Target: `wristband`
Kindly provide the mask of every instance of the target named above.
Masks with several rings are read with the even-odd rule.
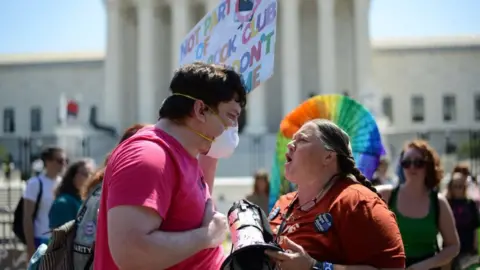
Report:
[[[334,270],[334,267],[332,263],[327,262],[323,262],[322,265],[323,268],[321,269],[326,270]]]
[[[312,266],[312,270],[333,270],[334,268],[333,264],[328,262],[321,262],[315,261],[314,265]]]

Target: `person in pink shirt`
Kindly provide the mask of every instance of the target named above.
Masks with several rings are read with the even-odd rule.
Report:
[[[228,225],[226,217],[215,211],[210,198],[217,159],[230,156],[238,144],[238,118],[242,109],[246,103],[246,91],[241,76],[233,70],[223,66],[200,63],[195,63],[181,67],[176,71],[170,85],[172,95],[164,101],[159,112],[159,121],[153,126],[144,128],[115,148],[110,157],[106,168],[98,217],[94,257],[94,270],[133,269],[189,269],[218,270],[225,258],[221,245],[227,235]]]

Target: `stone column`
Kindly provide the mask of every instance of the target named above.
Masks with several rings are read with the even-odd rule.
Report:
[[[118,132],[121,127],[120,107],[122,103],[121,92],[122,94],[124,86],[122,79],[125,67],[124,62],[123,37],[123,33],[122,28],[123,24],[122,9],[121,2],[116,0],[105,0],[107,17],[107,39],[105,63],[105,91],[104,102],[105,124],[115,127]]]
[[[369,32],[369,16],[370,0],[354,0],[354,43],[355,41],[354,52],[355,66],[354,70],[355,88],[354,97],[362,99],[371,96],[371,78],[372,74],[371,69],[371,48]]]
[[[167,20],[163,17],[168,11],[168,7],[163,5],[159,5],[156,10],[156,19],[155,21],[156,25],[155,30],[156,34],[155,36],[156,40],[155,42],[157,50],[155,56],[157,57],[156,61],[158,70],[156,76],[157,83],[156,98],[155,97],[156,103],[155,114],[156,120],[158,116],[158,111],[165,98],[167,98],[170,94],[169,86],[172,78],[173,72],[171,69],[170,58],[171,52],[167,42],[171,37],[169,31],[170,26]]]
[[[172,71],[179,67],[180,55],[180,47],[181,43],[186,36],[190,30],[189,27],[190,23],[189,0],[174,0],[170,2],[172,12],[171,15],[172,20],[171,39],[172,56],[171,63]]]
[[[267,120],[266,87],[266,81],[249,93],[247,99],[247,118],[246,123],[245,132],[249,134],[263,134],[267,132]]]
[[[321,0],[317,2],[318,26],[318,36],[319,52],[318,56],[320,76],[319,77],[319,88],[321,94],[330,93],[337,93],[336,84],[336,68],[335,64],[336,60],[335,45],[335,0]]]
[[[299,105],[301,101],[301,90],[300,51],[300,16],[299,18],[300,1],[286,0],[279,0],[280,17],[281,41],[282,42],[281,49],[282,65],[281,69],[282,75],[282,91],[283,115],[287,114]]]
[[[158,88],[158,83],[157,76],[159,76],[158,71],[158,55],[161,50],[161,44],[157,44],[157,28],[155,13],[157,0],[141,0],[137,1],[138,23],[138,60],[137,64],[138,76],[138,81],[137,118],[138,121],[144,123],[153,123],[156,119],[156,91]]]
[[[122,121],[122,130],[134,123],[138,122],[138,100],[139,96],[138,87],[138,78],[139,78],[137,70],[138,56],[138,36],[139,32],[138,27],[138,19],[137,8],[132,5],[125,8],[122,12],[122,17],[125,18],[122,25],[123,41],[122,45],[123,49],[123,64],[122,85],[123,89],[120,95],[121,95],[122,102],[120,106],[120,113]]]

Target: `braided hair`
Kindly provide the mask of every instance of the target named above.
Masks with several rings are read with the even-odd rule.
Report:
[[[320,133],[320,138],[324,145],[327,149],[333,151],[337,154],[338,168],[345,177],[354,177],[356,181],[363,185],[375,193],[380,196],[375,188],[369,180],[362,174],[360,170],[356,167],[351,148],[348,134],[334,123],[324,119],[317,119],[312,122],[316,124]]]

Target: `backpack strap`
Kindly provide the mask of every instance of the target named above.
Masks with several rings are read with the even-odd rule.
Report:
[[[84,270],[90,270],[91,267],[93,263],[94,259],[95,245],[95,240],[92,244],[92,246],[91,255],[90,255],[88,260],[85,265]]]
[[[36,219],[38,211],[41,201],[41,200],[43,193],[43,184],[41,179],[38,175],[37,178],[37,179],[39,183],[39,191],[36,200],[33,215],[34,220]]]
[[[88,203],[96,194],[96,193],[102,189],[102,183],[100,183],[93,189],[83,203],[77,214],[75,221],[76,226],[80,225],[79,224],[82,220],[86,212]],[[86,263],[84,267],[84,270],[89,270],[93,268],[92,266],[94,259],[95,245],[95,241],[93,241],[91,249],[91,252]]]
[[[433,205],[433,211],[437,232],[439,231],[440,215],[440,208],[439,203],[438,194],[437,190],[432,190],[431,193],[431,200],[430,200]],[[438,241],[436,241],[436,251],[439,252],[440,250],[440,248],[438,244]]]
[[[389,209],[392,209],[395,205],[398,192],[400,187],[398,185],[396,188],[392,190],[388,201],[388,205]]]
[[[438,192],[435,190],[433,191],[432,192],[432,202],[434,207],[434,211],[435,219],[437,230],[439,229],[440,217],[440,209],[438,196]]]
[[[84,201],[78,211],[75,219],[77,224],[82,220],[85,213],[87,209],[87,204],[89,201],[96,193],[97,192],[102,189],[102,184],[100,183],[93,189],[88,196]]]

